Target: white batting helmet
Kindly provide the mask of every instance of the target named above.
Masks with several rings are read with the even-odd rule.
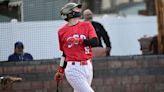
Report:
[[[72,9],[76,7],[80,8],[83,6],[81,4],[71,3],[67,3],[66,6],[65,4],[63,8],[62,6],[60,13],[62,18],[67,21],[72,18],[76,17],[80,17],[75,15],[77,15],[77,14],[72,12],[74,12]],[[81,15],[80,14],[80,16],[81,16]]]

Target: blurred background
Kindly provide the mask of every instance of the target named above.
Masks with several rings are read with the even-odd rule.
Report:
[[[111,56],[137,55],[143,54],[141,50],[139,39],[143,37],[151,37],[156,35],[158,31],[157,23],[157,19],[155,5],[155,0],[0,0],[0,61],[7,61],[9,55],[13,53],[14,49],[14,43],[18,41],[23,42],[25,49],[24,47],[25,52],[30,52],[35,60],[42,59],[50,59],[57,58],[61,56],[61,52],[59,51],[59,47],[57,33],[59,28],[67,22],[61,19],[60,12],[61,7],[65,4],[69,2],[81,3],[83,5],[82,8],[84,10],[89,8],[93,11],[94,15],[94,20],[95,20],[103,24],[108,33],[109,34],[112,46]]]
[[[147,15],[152,16],[150,15],[155,15],[155,4],[154,0],[61,0],[63,1],[59,0],[0,0],[0,10],[1,8],[0,15],[0,21],[3,22],[7,22],[11,21],[12,18],[16,19],[19,21],[34,21],[53,20],[60,20],[60,14],[59,12],[61,7],[65,4],[69,2],[73,2],[80,3],[83,5],[83,10],[87,9],[87,8],[91,9],[96,15],[102,14],[100,15],[107,14],[116,14],[135,15]]]

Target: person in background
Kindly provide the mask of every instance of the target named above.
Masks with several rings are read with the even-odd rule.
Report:
[[[15,43],[14,53],[12,54],[8,57],[8,61],[32,61],[33,59],[32,55],[28,53],[24,53],[23,49],[24,51],[24,46],[22,42],[19,41]]]
[[[96,21],[93,21],[93,14],[91,10],[89,9],[87,9],[83,11],[83,16],[85,21],[90,21],[94,28],[98,37],[98,41],[99,41],[98,47],[103,47],[102,43],[102,39],[103,40],[106,46],[106,51],[107,51],[106,55],[109,56],[110,55],[111,47],[112,49],[111,45],[110,38],[107,32],[104,28],[103,25]]]

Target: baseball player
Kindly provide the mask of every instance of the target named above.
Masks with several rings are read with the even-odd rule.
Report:
[[[85,22],[80,21],[81,15],[81,5],[74,3],[67,3],[61,10],[61,15],[64,20],[68,22],[68,23],[63,26],[63,27],[59,29],[58,35],[59,39],[60,49],[63,53],[63,55],[60,62],[60,66],[57,68],[57,72],[55,76],[55,78],[57,81],[61,80],[65,72],[66,79],[73,88],[74,90],[74,92],[93,92],[95,91],[91,88],[91,84],[93,76],[93,70],[91,60],[92,56],[92,52],[91,48],[92,46],[96,46],[98,43],[98,41],[96,33],[93,27],[90,22]],[[66,66],[64,62],[68,63],[67,64]]]

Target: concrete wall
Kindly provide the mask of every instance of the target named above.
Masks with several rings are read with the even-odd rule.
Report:
[[[97,92],[164,92],[164,55],[157,55],[159,56],[154,55],[148,56],[120,56],[122,57],[115,56],[109,57],[95,58],[93,59],[94,73],[94,78],[92,84],[93,89]],[[11,86],[7,90],[2,92],[55,92],[56,90],[56,83],[53,79],[54,72],[56,69],[59,59],[56,59],[52,60],[33,61],[29,62],[0,62],[0,75],[17,75],[22,76],[24,80],[21,82],[15,83]],[[65,79],[60,83],[59,91],[60,90],[59,92],[73,92],[72,89]]]

